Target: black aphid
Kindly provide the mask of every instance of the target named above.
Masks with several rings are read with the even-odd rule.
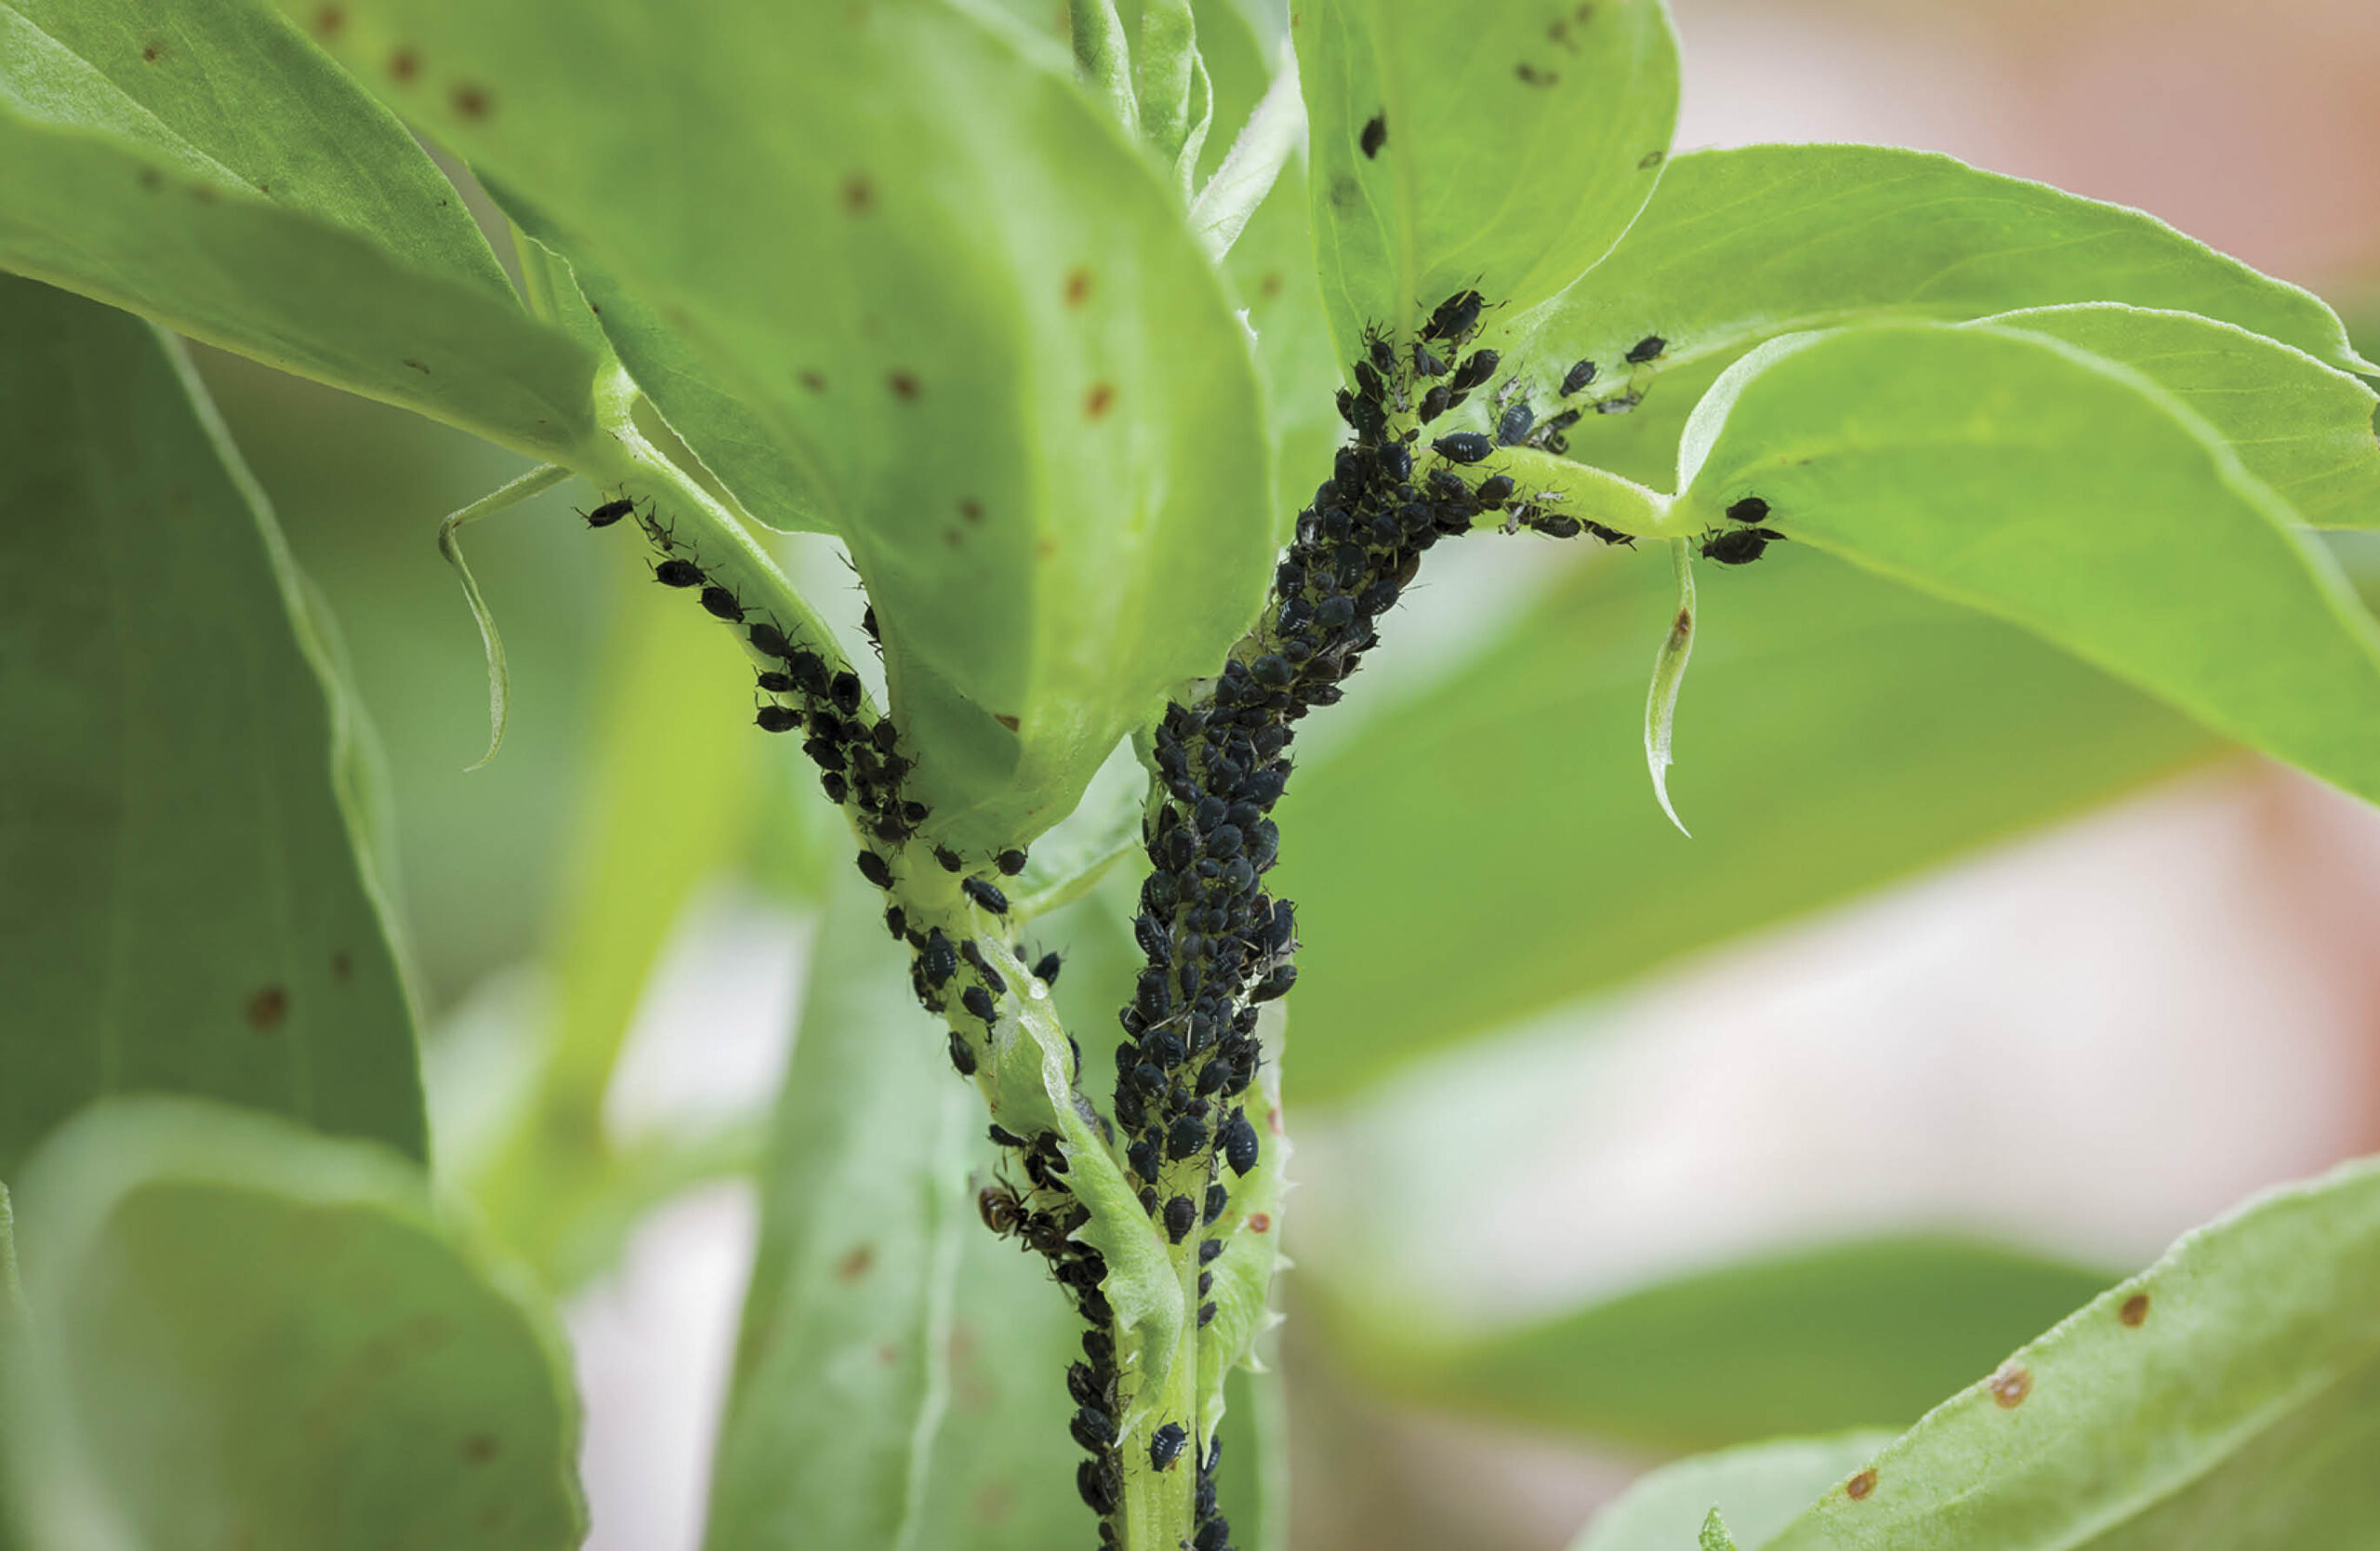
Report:
[[[961,889],[968,898],[980,908],[996,915],[1007,915],[1009,903],[1003,891],[987,880],[978,877],[970,877],[961,882]]]
[[[1594,381],[1598,368],[1593,360],[1580,360],[1571,366],[1563,379],[1559,389],[1560,394],[1566,397],[1579,392]]]
[[[972,1049],[957,1029],[951,1029],[948,1036],[948,1053],[953,1065],[961,1077],[972,1077],[977,1069],[976,1058]]]
[[[1225,1186],[1219,1182],[1209,1186],[1203,1204],[1202,1223],[1210,1225],[1220,1219],[1228,1207],[1228,1192]]]
[[[981,985],[970,985],[961,993],[961,1002],[967,1011],[985,1023],[995,1022],[997,1015],[997,1009],[991,993]]]
[[[1186,1430],[1178,1423],[1168,1423],[1157,1429],[1150,1441],[1150,1455],[1152,1465],[1158,1470],[1170,1468],[1178,1458],[1186,1441]]]
[[[801,718],[799,711],[784,706],[770,705],[760,708],[755,718],[756,724],[765,731],[775,733],[788,732],[800,727]]]
[[[920,955],[920,965],[930,985],[938,987],[945,983],[957,970],[957,958],[950,940],[938,926],[930,930]]]
[[[602,528],[610,526],[633,512],[636,506],[632,498],[622,497],[607,501],[590,510],[580,513],[589,528]]]
[[[654,567],[654,577],[663,585],[674,588],[700,587],[707,580],[706,574],[700,566],[690,561],[672,559],[661,562]]]
[[[862,851],[857,857],[858,869],[868,882],[880,888],[890,888],[892,883],[892,875],[888,862],[884,857],[872,851]]]
[[[1476,291],[1467,289],[1449,297],[1436,307],[1421,332],[1422,338],[1459,344],[1476,329],[1485,298]]]
[[[1012,877],[1022,872],[1027,862],[1026,853],[1023,849],[1012,848],[999,853],[995,858],[995,865],[1002,874]]]
[[[730,590],[714,584],[704,587],[698,598],[706,610],[717,617],[733,622],[741,622],[745,611],[740,602]]]
[[[1197,1224],[1197,1204],[1187,1196],[1175,1196],[1166,1202],[1163,1214],[1164,1226],[1171,1242],[1179,1243]]]
[[[1493,452],[1493,445],[1487,436],[1474,432],[1457,432],[1437,438],[1432,444],[1433,450],[1441,457],[1459,464],[1474,464],[1488,457]]]
[[[1768,517],[1770,510],[1768,503],[1763,498],[1756,496],[1750,496],[1734,502],[1726,509],[1725,515],[1729,521],[1747,525],[1758,525]]]
[[[1387,128],[1384,115],[1376,114],[1365,124],[1361,132],[1359,145],[1367,159],[1374,158],[1384,145],[1387,136]]]
[[[1260,1152],[1259,1136],[1243,1110],[1236,1110],[1223,1126],[1221,1138],[1226,1160],[1236,1174],[1245,1175],[1256,1165]]]
[[[1045,953],[1033,964],[1032,974],[1046,985],[1054,985],[1062,967],[1062,959],[1059,953],[1053,950]]]
[[[932,855],[939,866],[945,871],[955,873],[959,871],[963,865],[960,855],[946,846],[938,844],[932,848]]]
[[[1626,361],[1633,365],[1647,364],[1659,358],[1666,349],[1668,341],[1662,337],[1656,335],[1649,335],[1632,346],[1626,353]]]

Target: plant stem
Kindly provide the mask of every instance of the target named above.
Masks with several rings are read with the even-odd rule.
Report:
[[[1137,101],[1143,136],[1166,162],[1172,163],[1183,151],[1189,130],[1188,108],[1197,51],[1194,16],[1188,0],[1144,0],[1139,46],[1133,60]]]
[[[1069,0],[1068,8],[1074,55],[1079,74],[1095,94],[1106,101],[1121,126],[1136,139],[1142,131],[1130,77],[1129,47],[1123,25],[1112,0]]]

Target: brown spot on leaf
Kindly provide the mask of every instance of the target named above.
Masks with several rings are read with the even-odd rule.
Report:
[[[1673,636],[1683,636],[1691,633],[1694,622],[1693,612],[1689,609],[1681,609],[1673,623]]]
[[[873,1267],[876,1253],[872,1245],[861,1244],[850,1251],[838,1265],[836,1273],[839,1279],[846,1282],[855,1281],[863,1277]]]
[[[881,1365],[889,1367],[895,1365],[900,1358],[900,1349],[896,1345],[890,1343],[879,1345],[877,1353],[878,1359]]]
[[[1092,273],[1088,268],[1078,267],[1067,272],[1064,283],[1064,294],[1066,304],[1077,308],[1082,305],[1090,298],[1092,288]]]
[[[286,989],[279,985],[268,985],[252,992],[245,1005],[245,1018],[251,1027],[259,1032],[269,1031],[283,1023],[288,1010],[289,999]]]
[[[1526,86],[1549,88],[1558,85],[1560,78],[1558,72],[1541,70],[1528,62],[1524,61],[1515,66],[1515,76]]]
[[[491,106],[489,96],[484,88],[474,85],[466,84],[457,86],[454,91],[452,99],[456,111],[466,119],[480,120],[486,116]]]
[[[2032,1377],[2029,1370],[2012,1363],[1996,1373],[1990,1383],[1989,1387],[1994,1400],[2001,1408],[2012,1410],[2023,1403],[2032,1388]]]
[[[462,1459],[469,1465],[483,1465],[492,1462],[499,1452],[499,1442],[494,1436],[486,1434],[475,1434],[464,1439],[461,1449]]]
[[[1037,541],[1034,551],[1037,559],[1044,561],[1053,559],[1057,553],[1057,545],[1053,538],[1045,537]]]
[[[1640,170],[1654,168],[1661,165],[1665,158],[1665,152],[1659,149],[1656,149],[1646,153],[1639,161],[1637,166]]]
[[[163,177],[155,168],[142,167],[138,174],[138,181],[142,189],[153,192],[162,186]]]
[[[152,43],[143,47],[141,54],[142,61],[152,63],[165,57],[168,50],[164,43]]]
[[[1245,1220],[1245,1225],[1250,1231],[1262,1234],[1268,1231],[1272,1225],[1269,1213],[1260,1212],[1249,1215]]]
[[[920,387],[915,376],[906,371],[895,371],[889,374],[887,379],[888,387],[895,396],[905,402],[914,402],[919,394]]]
[[[1094,420],[1103,418],[1114,403],[1115,390],[1111,384],[1102,381],[1093,384],[1085,396],[1084,404],[1085,418]]]
[[[324,6],[316,11],[313,22],[315,30],[324,37],[334,36],[343,30],[346,20],[343,10],[336,6]]]
[[[972,1511],[977,1522],[987,1526],[998,1524],[1010,1517],[1013,1507],[1013,1490],[1005,1482],[995,1479],[986,1482],[977,1490],[972,1501]]]
[[[2135,1293],[2126,1299],[2119,1309],[2118,1316],[2121,1323],[2129,1328],[2137,1328],[2145,1322],[2149,1308],[2149,1299],[2147,1293]]]
[[[399,83],[409,83],[417,78],[420,69],[420,60],[416,51],[409,47],[397,49],[390,57],[388,65],[390,75]]]
[[[351,958],[346,950],[336,950],[330,956],[330,971],[335,979],[343,982],[351,979],[353,969]]]
[[[865,214],[873,207],[875,193],[872,182],[866,175],[853,175],[844,181],[841,192],[844,207],[853,215]]]
[[[1018,717],[1009,714],[995,714],[994,720],[1012,733],[1020,732],[1021,722]]]
[[[984,510],[981,502],[972,497],[960,498],[958,504],[959,514],[966,521],[972,524],[980,524],[984,517]]]
[[[798,379],[802,387],[813,392],[822,392],[826,391],[827,384],[823,375],[814,370],[803,370],[798,375]]]
[[[1283,276],[1276,271],[1268,271],[1259,280],[1259,293],[1263,298],[1269,299],[1280,295],[1284,287]]]
[[[1877,1473],[1872,1467],[1861,1471],[1849,1479],[1844,1488],[1846,1496],[1855,1501],[1862,1500],[1871,1494],[1877,1484]]]
[[[414,358],[403,358],[401,364],[426,375],[430,375],[430,369],[425,363]]]

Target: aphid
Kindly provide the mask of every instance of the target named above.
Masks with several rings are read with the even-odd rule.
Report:
[[[601,504],[593,510],[580,513],[588,527],[598,529],[610,526],[635,510],[635,500],[626,497],[619,497]]]
[[[1229,1523],[1226,1518],[1219,1514],[1210,1514],[1199,1524],[1192,1542],[1193,1551],[1229,1551]]]
[[[1625,358],[1629,365],[1638,365],[1649,363],[1659,358],[1666,349],[1668,341],[1662,336],[1649,335],[1630,348]]]
[[[1448,370],[1448,362],[1431,351],[1424,342],[1418,341],[1412,346],[1411,358],[1415,373],[1421,377],[1435,378],[1442,376]]]
[[[1359,360],[1354,364],[1354,374],[1356,379],[1358,394],[1363,398],[1376,402],[1382,401],[1386,397],[1382,373],[1368,360]]]
[[[1170,961],[1170,938],[1164,921],[1154,912],[1144,911],[1134,918],[1133,929],[1136,941],[1145,958],[1155,965],[1163,966]]]
[[[1159,1470],[1170,1468],[1178,1458],[1186,1441],[1186,1431],[1179,1423],[1168,1423],[1157,1429],[1150,1441],[1150,1457],[1153,1467]]]
[[[1746,564],[1760,559],[1769,542],[1785,540],[1786,536],[1774,530],[1754,526],[1725,530],[1710,530],[1700,537],[1699,550],[1702,556],[1723,564],[1735,565]]]
[[[957,853],[946,846],[938,844],[932,848],[932,855],[939,866],[945,871],[955,873],[962,869],[962,860]]]
[[[1626,534],[1588,519],[1582,524],[1584,532],[1608,545],[1634,548],[1634,536]]]
[[[763,692],[781,695],[794,693],[795,687],[791,675],[778,670],[762,670],[757,676],[757,685]]]
[[[865,850],[858,854],[857,866],[866,880],[880,888],[890,888],[893,881],[889,863],[884,857],[871,851]]]
[[[782,659],[790,657],[792,648],[787,639],[778,626],[764,621],[750,625],[747,637],[753,647],[766,656]]]
[[[1597,364],[1591,360],[1580,360],[1571,366],[1563,379],[1558,393],[1566,397],[1575,394],[1593,383],[1597,376]]]
[[[1236,1174],[1245,1175],[1257,1164],[1260,1151],[1259,1138],[1254,1127],[1249,1120],[1244,1110],[1235,1110],[1223,1127],[1220,1137],[1226,1160]]]
[[[1198,1205],[1187,1196],[1175,1196],[1166,1202],[1163,1214],[1166,1230],[1171,1242],[1178,1244],[1196,1225]]]
[[[1053,950],[1044,953],[1034,964],[1032,970],[1033,976],[1046,985],[1054,985],[1062,967],[1062,960],[1059,953]]]
[[[1391,374],[1395,370],[1396,355],[1395,344],[1388,335],[1373,325],[1365,329],[1363,338],[1371,365],[1382,375]]]
[[[791,708],[775,705],[767,705],[759,709],[755,719],[756,724],[765,731],[773,733],[783,733],[798,729],[801,723],[800,712]]]
[[[1387,136],[1387,128],[1384,115],[1376,114],[1365,124],[1361,132],[1359,145],[1367,159],[1374,158],[1384,145]]]
[[[1208,1187],[1203,1204],[1202,1224],[1210,1225],[1219,1220],[1228,1208],[1228,1190],[1218,1181]]]
[[[1420,418],[1425,424],[1434,421],[1448,411],[1459,401],[1459,397],[1450,387],[1442,382],[1430,388],[1423,396],[1420,411]]]
[[[1463,359],[1455,368],[1448,384],[1457,394],[1464,394],[1485,384],[1494,374],[1501,365],[1501,354],[1492,349],[1483,349]]]
[[[1156,1178],[1160,1169],[1156,1147],[1145,1138],[1133,1142],[1128,1148],[1128,1162],[1136,1176],[1145,1181]]]
[[[1105,1399],[1104,1388],[1091,1365],[1085,1362],[1077,1362],[1069,1365],[1067,1375],[1068,1395],[1079,1405],[1089,1406],[1102,1403]]]
[[[846,800],[850,791],[849,784],[844,776],[832,770],[822,772],[821,782],[822,789],[832,802],[840,805]]]
[[[995,865],[1001,873],[1008,876],[1014,876],[1022,872],[1027,862],[1026,853],[1023,849],[1012,848],[1000,852],[995,858]]]
[[[1556,539],[1566,539],[1578,537],[1582,530],[1580,521],[1563,514],[1547,514],[1538,518],[1531,525],[1537,532]]]
[[[949,939],[938,926],[929,930],[920,959],[921,966],[929,983],[936,988],[945,984],[957,970],[957,959]]]
[[[862,696],[862,683],[854,673],[845,671],[834,675],[828,686],[829,696],[833,704],[845,715],[853,714],[859,708]]]
[[[1500,507],[1514,494],[1516,484],[1511,477],[1500,474],[1491,476],[1482,481],[1477,489],[1477,500],[1484,507]]]
[[[700,566],[690,561],[673,559],[661,562],[654,567],[654,577],[665,586],[680,589],[703,585],[707,578]]]
[[[1219,1239],[1206,1239],[1201,1241],[1197,1255],[1198,1263],[1202,1266],[1210,1264],[1221,1255],[1224,1247],[1223,1240]]]
[[[1467,289],[1448,298],[1437,306],[1421,331],[1421,337],[1426,340],[1442,340],[1458,344],[1470,336],[1476,328],[1484,298],[1477,291]]]
[[[987,1126],[987,1137],[997,1146],[1014,1148],[1021,1148],[1026,1146],[1025,1140],[996,1123]]]
[[[1458,464],[1474,464],[1483,460],[1492,453],[1494,447],[1487,436],[1474,432],[1457,432],[1437,438],[1432,444],[1433,450],[1439,456]]]
[[[883,646],[874,608],[871,603],[864,608],[860,625],[866,639],[879,659],[883,656]]]
[[[1197,1294],[1203,1298],[1213,1290],[1214,1273],[1210,1271],[1202,1271],[1199,1276],[1197,1286]]]
[[[1070,1422],[1070,1432],[1078,1445],[1096,1454],[1112,1445],[1115,1439],[1114,1423],[1104,1411],[1093,1405],[1083,1405]]]
[[[733,622],[741,622],[745,612],[741,603],[731,590],[714,584],[704,587],[698,598],[705,609],[715,616]]]
[[[968,898],[980,908],[996,915],[1007,915],[1009,908],[1009,902],[1003,891],[987,880],[978,877],[970,877],[961,882],[961,889]]]
[[[1186,1160],[1197,1152],[1205,1143],[1206,1137],[1204,1125],[1195,1117],[1184,1115],[1176,1118],[1169,1128],[1166,1140],[1167,1158],[1176,1161]]]
[[[1501,444],[1508,446],[1517,444],[1527,438],[1534,422],[1534,410],[1524,401],[1514,403],[1503,411],[1498,424],[1497,440]]]
[[[992,994],[981,985],[970,985],[961,992],[961,1002],[968,1012],[987,1024],[996,1021],[997,1011]]]
[[[1212,1320],[1218,1310],[1218,1306],[1212,1302],[1208,1302],[1201,1305],[1198,1311],[1197,1324],[1202,1330]]]
[[[1736,501],[1726,509],[1725,515],[1729,521],[1747,525],[1755,525],[1764,522],[1769,515],[1770,508],[1765,500],[1756,496],[1751,496]]]
[[[899,905],[888,908],[885,916],[885,922],[892,936],[897,941],[906,940],[907,927],[906,912]]]
[[[1112,1455],[1102,1454],[1079,1463],[1078,1469],[1078,1490],[1084,1502],[1093,1512],[1103,1516],[1112,1515],[1117,1510],[1119,1489],[1118,1471]]]
[[[949,1032],[948,1051],[952,1064],[961,1077],[972,1077],[976,1072],[977,1063],[973,1051],[958,1030],[952,1028]]]

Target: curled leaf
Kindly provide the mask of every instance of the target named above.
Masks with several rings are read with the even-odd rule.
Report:
[[[459,527],[511,507],[571,477],[569,470],[549,462],[523,474],[480,500],[449,515],[439,524],[438,544],[441,554],[456,571],[482,636],[489,671],[491,737],[485,752],[466,770],[477,770],[490,763],[500,747],[509,712],[509,668],[500,637],[492,615],[459,548]]]
[[[1646,716],[1646,749],[1649,771],[1660,807],[1684,835],[1692,838],[1675,810],[1666,787],[1666,773],[1673,762],[1672,748],[1676,700],[1692,648],[1695,627],[1695,594],[1690,541],[1682,538],[1670,541],[1679,590],[1678,608],[1659,654],[1648,693]]]

